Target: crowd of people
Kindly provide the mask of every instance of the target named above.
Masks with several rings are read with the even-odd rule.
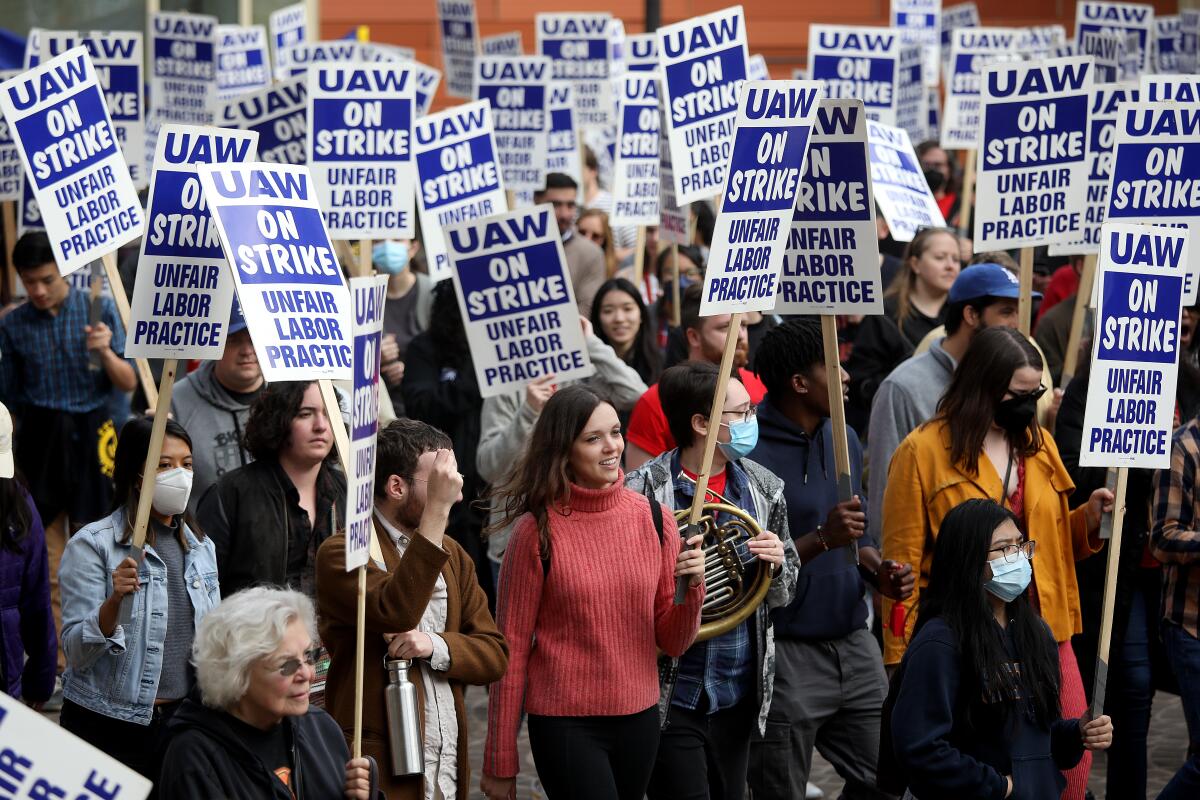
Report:
[[[1058,391],[1080,260],[1040,261],[1034,337],[1018,332],[1019,285],[1010,253],[977,253],[952,228],[926,229],[898,244],[879,218],[885,314],[838,319],[847,430],[835,431],[820,320],[764,314],[699,315],[714,210],[693,207],[693,242],[673,249],[611,225],[590,152],[583,186],[554,173],[535,200],[553,205],[594,376],[570,383],[546,376],[513,393],[482,399],[452,283],[429,281],[419,240],[376,242],[370,257],[387,282],[372,555],[367,567],[361,758],[350,757],[355,712],[357,576],[344,570],[345,477],[336,459],[333,416],[316,382],[264,383],[247,326],[235,309],[223,357],[197,366],[177,384],[153,487],[151,518],[140,559],[131,540],[153,421],[137,398],[116,306],[106,298],[92,316],[87,295],[60,276],[45,234],[26,233],[12,251],[25,296],[0,318],[0,594],[3,689],[153,781],[158,798],[515,798],[523,724],[544,795],[554,799],[797,798],[821,796],[810,780],[815,750],[837,770],[847,798],[1085,798],[1093,751],[1108,749],[1107,797],[1145,798],[1151,702],[1157,688],[1180,692],[1193,748],[1161,798],[1200,797],[1200,535],[1197,531],[1200,389],[1194,309],[1187,312],[1171,470],[1130,470],[1106,706],[1089,713],[1104,574],[1100,522],[1115,502],[1101,472],[1078,465],[1087,363]],[[422,768],[395,775],[394,724],[384,707],[388,683],[405,669],[416,693]],[[933,142],[919,156],[948,218],[959,213],[954,163]],[[489,692],[481,776],[472,776],[466,692]],[[730,575],[761,587],[738,617],[714,626],[708,614],[728,596]],[[718,546],[683,519],[700,494],[715,527],[743,532]],[[843,434],[849,447],[850,487],[841,486],[834,453]],[[717,367],[728,336],[736,336],[732,375]],[[710,431],[710,404],[723,385],[718,427]],[[705,441],[717,442],[706,474]]]

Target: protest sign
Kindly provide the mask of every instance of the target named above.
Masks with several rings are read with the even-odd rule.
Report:
[[[1180,32],[1178,44],[1177,68],[1181,74],[1193,74],[1200,71],[1200,19],[1200,9],[1180,9]]]
[[[51,798],[70,798],[74,800],[145,800],[152,788],[151,781],[7,694],[0,693],[0,751],[3,755],[3,769],[0,773],[0,789],[6,797]]]
[[[1125,50],[1126,39],[1124,34],[1114,30],[1084,31],[1076,50],[1079,55],[1093,56],[1095,64],[1095,83],[1114,83],[1120,78],[1122,66],[1127,57]]]
[[[643,71],[654,71],[658,69],[657,33],[642,33],[628,36],[626,41],[625,60],[626,71],[636,72]]]
[[[312,180],[306,166],[259,163],[197,167],[206,201],[220,233],[225,255],[232,268],[241,305],[252,339],[265,381],[344,380],[352,379],[352,338],[350,298],[324,224]]]
[[[681,244],[686,245],[692,243],[689,234],[690,208],[685,205],[680,208],[674,192],[674,180],[670,149],[666,129],[660,125],[659,137],[660,203],[660,212],[658,237],[660,242],[676,246]],[[660,102],[660,114],[664,110]]]
[[[420,117],[426,115],[429,111],[432,104],[442,77],[441,72],[418,61],[411,61],[406,64],[413,74],[414,86],[414,117]]]
[[[216,90],[216,30],[219,22],[215,16],[170,12],[152,13],[150,18],[152,66],[150,81],[150,104],[155,120],[155,129],[166,123],[205,125],[210,123]]]
[[[1180,72],[1179,64],[1180,42],[1182,31],[1182,19],[1180,15],[1156,16],[1154,22],[1155,28],[1152,49],[1154,71],[1161,74],[1172,74]]]
[[[945,227],[946,222],[930,190],[908,134],[904,130],[872,121],[869,112],[867,125],[873,194],[894,239],[901,242],[910,242],[918,230],[925,227]]]
[[[907,125],[900,125],[898,115],[899,91],[902,78],[900,66],[901,46],[899,32],[885,28],[835,26],[810,24],[808,66],[811,79],[825,81],[827,99],[862,99],[869,119],[909,129]]]
[[[521,32],[517,31],[481,38],[481,55],[508,56],[519,56],[523,54],[523,45]]]
[[[883,307],[877,231],[871,188],[866,116],[861,100],[821,100],[817,113],[783,259],[778,298],[773,311],[778,314],[882,314]]]
[[[815,81],[747,81],[740,90],[737,120],[728,173],[715,225],[700,312],[702,316],[753,311],[770,311],[775,306],[779,274],[790,229],[808,144],[821,96],[821,84]]]
[[[627,36],[625,31],[624,22],[618,18],[612,18],[609,22],[609,47],[610,77],[615,77],[625,71],[624,59]]]
[[[360,41],[360,59],[366,63],[403,61],[410,62],[416,59],[416,52],[413,48],[389,44]]]
[[[1153,469],[1169,468],[1180,347],[1179,328],[1190,245],[1186,231],[1157,226],[1106,222],[1101,232],[1096,333],[1093,338],[1090,385],[1097,389],[1088,393],[1079,463],[1086,467],[1131,467]]]
[[[437,0],[437,11],[447,92],[451,97],[471,98],[474,72],[474,60],[480,48],[478,27],[474,0]]]
[[[1144,102],[1154,103],[1169,102],[1196,105],[1200,105],[1200,77],[1193,75],[1143,75],[1140,80],[1141,98]]]
[[[613,101],[609,52],[612,17],[607,13],[538,13],[536,17],[537,53],[550,59],[553,79],[571,81],[574,92],[577,125],[583,127],[611,125]]]
[[[25,164],[26,180],[32,182],[43,224],[48,232],[59,270],[65,275],[137,238],[143,232],[144,216],[101,91],[99,81],[86,49],[82,46],[49,60],[0,85],[0,107]]]
[[[21,197],[25,174],[18,146],[10,133],[8,122],[0,115],[0,202],[18,201]],[[0,83],[6,82],[20,74],[22,70],[0,70]],[[11,251],[12,243],[7,247]]]
[[[745,17],[741,5],[662,27],[657,31],[659,60],[664,78],[663,89],[666,122],[675,182],[675,193],[680,204],[710,199],[721,192],[725,182],[738,108],[738,91],[747,74]]]
[[[769,80],[770,76],[769,69],[766,62],[765,57],[760,54],[751,55],[747,63],[747,80]]]
[[[927,98],[927,88],[923,81],[923,60],[920,48],[915,46],[902,46],[899,52],[896,91],[896,125],[907,131],[912,139],[923,140],[928,133]]]
[[[40,38],[42,60],[58,56],[79,45],[86,48],[96,71],[115,132],[135,187],[141,189],[148,185],[148,176],[144,166],[146,120],[143,98],[143,38],[141,32],[59,31],[44,31]]]
[[[345,569],[350,572],[368,563],[373,524],[375,471],[378,422],[381,344],[388,275],[353,277],[349,282],[353,305],[353,393],[350,429],[351,472],[347,476],[345,523]]]
[[[160,132],[148,205],[148,230],[142,241],[134,287],[125,356],[172,359],[218,359],[223,353],[234,290],[233,279],[227,268],[224,252],[204,198],[195,167],[199,164],[241,163],[255,160],[256,133],[206,127],[167,125]]]
[[[1036,62],[995,64],[985,67],[981,89],[980,148],[977,152],[977,176],[974,233],[975,249],[983,251],[1073,242],[1081,235],[1087,187],[1087,121],[1092,83],[1092,60],[1086,56]]]
[[[902,41],[908,45],[921,47],[923,71],[926,86],[938,86],[941,67],[941,57],[940,52],[942,28],[941,20],[942,6],[941,0],[890,0],[890,25],[900,31]]]
[[[976,149],[979,145],[978,140],[980,101],[980,80],[984,64],[1020,59],[1014,48],[1020,33],[1016,29],[972,27],[956,29],[952,34],[946,84],[946,104],[940,143],[944,149]]]
[[[660,135],[660,110],[659,83],[656,74],[642,72],[631,72],[622,76],[619,82],[618,105],[619,134],[614,169],[613,200],[610,221],[612,225],[639,226],[657,225],[660,218],[660,170],[659,157]]]
[[[451,276],[443,230],[448,226],[466,220],[475,220],[509,211],[498,162],[490,109],[486,102],[478,101],[454,107],[418,120],[414,124],[414,154],[417,176],[417,197],[425,252],[431,278],[436,282]]]
[[[940,98],[940,94],[936,88],[927,88],[926,114],[927,124],[925,139],[937,139],[939,134],[941,117]]]
[[[273,83],[268,60],[266,29],[260,25],[241,26],[237,25],[220,25],[217,29],[217,97],[223,100],[248,92],[268,87]]]
[[[307,159],[330,237],[340,239],[384,239],[414,237],[412,136],[414,88],[413,74],[406,64],[383,63],[367,65],[323,65],[308,71],[308,116]]]
[[[1075,39],[1077,46],[1081,45],[1085,34],[1109,29],[1136,34],[1140,51],[1139,62],[1139,71],[1148,71],[1151,66],[1149,56],[1151,48],[1154,25],[1154,13],[1153,6],[1146,4],[1119,2],[1104,2],[1096,0],[1079,0],[1076,5],[1075,32]]]
[[[511,191],[537,191],[544,188],[550,125],[548,101],[551,70],[550,60],[542,56],[496,57],[484,56],[476,59],[475,99],[490,102],[495,130],[495,139],[505,185]]]
[[[311,65],[349,63],[379,59],[377,50],[368,51],[367,46],[355,40],[343,40],[303,42],[281,51],[286,66],[281,74],[278,69],[278,61],[276,80],[282,81],[291,76],[304,75]]]
[[[1200,186],[1194,177],[1200,173],[1200,105],[1177,103],[1151,103],[1143,101],[1136,103],[1123,103],[1118,107],[1106,219],[1116,222],[1134,221],[1189,229],[1188,266],[1184,281],[1183,296],[1185,305],[1192,305],[1197,299],[1197,276],[1200,272]],[[1142,96],[1148,96],[1151,90],[1143,86]]]
[[[449,227],[446,234],[453,278],[482,398],[507,394],[544,375],[553,374],[560,383],[587,377],[595,371],[589,359],[557,224],[550,204],[531,207]]]
[[[573,95],[573,86],[569,81],[551,81],[548,105],[550,120],[550,129],[548,137],[547,171],[566,174],[574,180],[578,186],[583,186],[582,169],[578,134],[575,122],[575,105]]]
[[[940,51],[943,70],[948,64],[954,31],[963,28],[980,27],[981,23],[979,11],[975,2],[966,2],[950,6],[943,7],[941,15],[941,26]]]
[[[32,230],[44,230],[41,215],[31,182],[26,174],[23,165],[18,168],[21,175],[21,195],[18,202],[17,220],[18,224],[18,236]],[[30,29],[23,56],[24,69],[28,70],[38,65],[41,60],[41,38],[43,33],[41,29],[35,27]]]
[[[305,3],[298,3],[280,9],[270,14],[268,21],[274,62],[274,75],[276,80],[281,80],[291,75],[288,54],[290,48],[309,39]]]
[[[1021,56],[1027,60],[1037,61],[1052,57],[1061,48],[1067,45],[1065,29],[1062,25],[1054,24],[1053,25],[1033,26],[1018,29],[1021,34],[1017,46]]]
[[[272,163],[291,164],[304,164],[307,157],[307,80],[304,75],[282,81],[271,88],[247,94],[230,100],[218,109],[216,120],[219,126],[254,131],[259,134],[258,145],[259,160]]]

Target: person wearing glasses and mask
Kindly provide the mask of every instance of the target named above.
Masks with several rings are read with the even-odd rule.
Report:
[[[420,250],[420,243],[414,239],[388,239],[375,242],[372,249],[372,264],[379,274],[388,276],[385,304],[383,334],[381,349],[381,375],[397,415],[404,415],[401,387],[408,344],[417,335],[430,327],[434,285],[428,274],[413,269],[415,259]]]
[[[1036,531],[1039,557],[1033,569],[1030,597],[1034,608],[1047,623],[1059,647],[1061,705],[1064,716],[1081,716],[1087,702],[1070,638],[1082,630],[1082,615],[1074,563],[1102,549],[1099,533],[1102,514],[1113,507],[1113,494],[1105,488],[1096,489],[1085,503],[1071,511],[1068,501],[1075,487],[1052,438],[1036,421],[1036,406],[1041,394],[1042,359],[1027,338],[1009,327],[993,327],[978,333],[972,340],[932,420],[909,434],[892,457],[883,507],[883,558],[920,566],[919,582],[911,597],[903,602],[906,623],[901,636],[900,611],[893,617],[894,601],[884,598],[884,623],[895,623],[895,630],[884,630],[884,662],[890,666],[899,663],[918,617],[920,594],[929,583],[934,543],[950,510],[969,498],[990,498],[1010,508],[1025,530]],[[1069,774],[1066,798],[1083,800],[1091,758],[1087,754]]]
[[[198,628],[192,652],[201,702],[188,698],[169,724],[169,738],[157,789],[162,800],[326,800],[345,797],[349,800],[379,800],[385,796],[377,789],[378,767],[368,758],[351,759],[345,738],[336,722],[323,710],[309,705],[309,693],[314,674],[316,624],[312,602],[300,592],[255,586],[228,597]]]

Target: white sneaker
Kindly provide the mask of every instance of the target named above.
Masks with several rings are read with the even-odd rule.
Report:
[[[825,794],[821,788],[811,782],[807,782],[805,796],[806,800],[818,800],[825,797]]]

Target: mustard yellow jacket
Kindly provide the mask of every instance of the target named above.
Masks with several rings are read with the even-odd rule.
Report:
[[[913,628],[921,590],[928,584],[935,538],[945,515],[957,505],[971,498],[1002,498],[1002,479],[986,456],[980,456],[977,475],[967,473],[964,467],[952,463],[949,433],[946,421],[933,420],[910,433],[895,452],[890,465],[883,509],[882,558],[919,565],[919,578],[913,595],[903,603],[908,613],[904,637],[893,636],[887,626],[895,602],[884,598],[884,663],[893,664],[900,662]],[[1102,540],[1088,532],[1085,505],[1071,511],[1067,501],[1075,486],[1061,460],[1054,439],[1043,429],[1041,450],[1025,460],[1024,503],[1025,531],[1038,545],[1032,564],[1041,614],[1059,643],[1082,631],[1082,620],[1074,563],[1102,549]]]

